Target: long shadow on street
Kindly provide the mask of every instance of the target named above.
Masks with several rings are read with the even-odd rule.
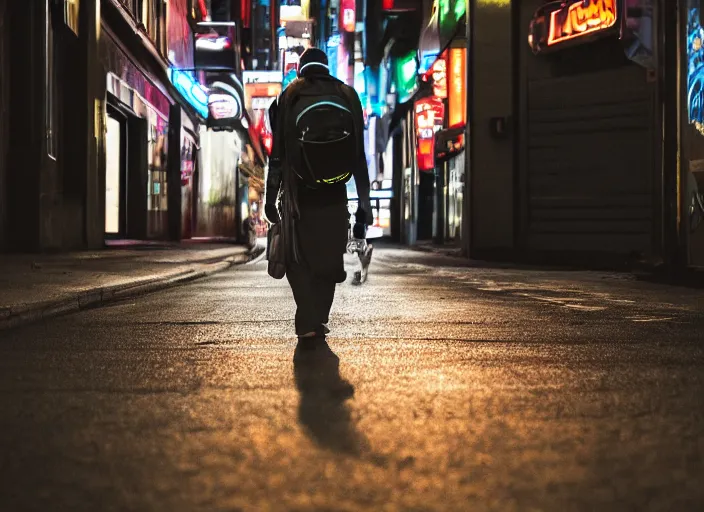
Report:
[[[340,358],[332,351],[324,338],[312,338],[300,341],[295,349],[293,361],[296,386],[300,394],[299,420],[312,439],[322,447],[355,456],[361,455],[368,447],[368,441],[357,429],[346,401],[354,396],[354,387],[341,377],[339,369]]]

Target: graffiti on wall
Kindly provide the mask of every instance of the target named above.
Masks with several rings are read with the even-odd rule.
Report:
[[[697,129],[700,133],[704,134],[704,28],[701,27],[699,7],[693,7],[689,11],[687,30],[688,80],[688,102],[689,120]]]

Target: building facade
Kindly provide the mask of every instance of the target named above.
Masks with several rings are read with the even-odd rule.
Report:
[[[179,240],[207,232],[230,238],[241,238],[242,209],[232,197],[235,218],[222,229],[213,229],[197,217],[202,210],[202,187],[201,128],[223,120],[210,115],[215,110],[228,113],[233,102],[239,109],[231,115],[241,118],[243,100],[239,57],[233,61],[227,81],[217,74],[223,89],[234,91],[229,104],[212,109],[208,99],[214,76],[197,68],[195,46],[199,35],[211,36],[212,28],[199,25],[202,3],[183,0],[42,0],[34,2],[2,2],[0,41],[0,249],[4,251],[49,251],[104,247],[106,239]],[[242,159],[238,153],[228,171],[247,193],[248,174],[238,172]],[[227,42],[240,44],[236,36]],[[240,134],[248,130],[239,123]]]
[[[468,86],[470,98],[469,198],[466,213],[470,226],[469,254],[475,258],[551,261],[660,264],[668,260],[668,221],[678,213],[668,210],[668,183],[677,173],[667,158],[663,133],[667,134],[663,113],[670,107],[665,85],[675,71],[664,64],[664,35],[676,33],[677,25],[667,28],[661,15],[668,4],[651,0],[601,0],[554,2],[529,0],[520,2],[470,2],[470,70]]]
[[[10,100],[9,96],[10,86],[10,67],[9,52],[10,44],[9,29],[10,11],[8,2],[3,2],[0,6],[0,251],[4,250],[7,245],[7,194],[6,175],[8,167],[9,109]]]

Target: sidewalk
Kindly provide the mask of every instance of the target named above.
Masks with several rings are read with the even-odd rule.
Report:
[[[202,277],[254,259],[264,251],[261,244],[251,251],[241,245],[188,242],[178,244],[156,243],[120,242],[101,250],[45,255],[0,255],[0,330],[58,315],[153,291]]]
[[[431,241],[418,241],[412,248],[419,251],[453,257],[461,258],[463,257],[462,248],[455,245],[448,244],[444,245],[438,245]]]

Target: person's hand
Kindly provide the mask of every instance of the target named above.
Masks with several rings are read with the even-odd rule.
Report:
[[[267,203],[264,210],[266,219],[272,224],[276,224],[280,222],[280,216],[275,204]]]
[[[366,228],[367,226],[363,223],[356,222],[353,227],[353,238],[360,240],[366,239]]]
[[[367,201],[361,201],[357,210],[355,214],[355,219],[357,223],[365,224],[369,226],[373,224],[374,220],[370,203]]]

